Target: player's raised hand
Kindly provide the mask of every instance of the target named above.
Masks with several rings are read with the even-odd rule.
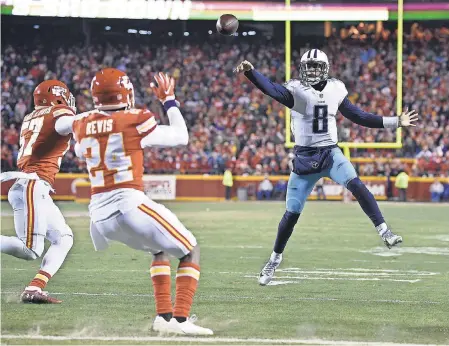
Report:
[[[254,67],[249,61],[245,60],[237,66],[234,70],[233,72],[235,73],[239,73],[247,71],[254,69]]]
[[[418,121],[418,114],[415,110],[409,111],[408,112],[408,108],[406,111],[402,113],[399,117],[399,126],[403,127],[407,127],[411,126],[415,127],[417,125],[414,123]]]
[[[169,100],[174,100],[175,98],[174,92],[175,86],[175,81],[173,77],[170,77],[166,74],[159,72],[154,78],[157,84],[151,82],[150,86],[155,94],[159,100],[163,103]]]

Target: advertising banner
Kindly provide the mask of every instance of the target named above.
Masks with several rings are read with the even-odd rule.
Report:
[[[145,175],[143,178],[145,192],[147,196],[153,200],[172,200],[176,199],[176,176],[172,175]]]

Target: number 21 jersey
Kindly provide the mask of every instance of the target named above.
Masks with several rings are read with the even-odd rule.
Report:
[[[311,147],[317,147],[328,146],[337,144],[338,139],[337,132],[336,117],[340,104],[348,94],[344,83],[337,79],[330,78],[322,91],[315,90],[313,87],[304,85],[298,80],[291,80],[284,85],[292,94],[294,98],[294,104],[291,114],[291,129],[294,136],[296,145]]]
[[[90,179],[92,195],[124,188],[129,188],[143,191],[143,149],[141,145],[141,140],[155,129],[157,124],[153,114],[147,110],[132,109],[123,111],[105,112],[97,110],[78,115],[73,124],[74,136],[77,142],[76,154],[86,161]]]

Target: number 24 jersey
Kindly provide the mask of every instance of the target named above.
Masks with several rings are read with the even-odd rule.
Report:
[[[76,149],[76,154],[86,161],[91,183],[92,195],[123,188],[130,188],[143,191],[143,149],[140,141],[157,127],[157,122],[152,113],[147,110],[132,109],[123,111],[105,112],[97,110],[78,115],[73,124],[74,136],[77,142]]]
[[[310,86],[305,86],[298,80],[291,80],[284,85],[292,94],[294,98],[294,104],[291,114],[291,129],[294,136],[296,145],[311,147],[319,147],[333,145],[337,143],[338,139],[337,133],[336,116],[340,105],[348,93],[343,82],[337,79],[330,78],[322,91],[318,91]]]

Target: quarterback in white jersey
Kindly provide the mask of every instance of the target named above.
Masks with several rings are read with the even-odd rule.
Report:
[[[235,72],[244,72],[245,76],[261,91],[291,109],[292,118],[291,127],[295,140],[293,167],[288,184],[286,200],[286,210],[279,224],[277,236],[272,254],[259,275],[259,284],[264,285],[269,284],[282,260],[282,254],[303,209],[306,200],[317,181],[323,177],[328,177],[351,191],[365,213],[369,217],[386,246],[390,248],[402,242],[402,238],[391,231],[385,221],[373,196],[358,177],[353,166],[337,146],[337,123],[336,118],[339,112],[345,117],[362,126],[373,128],[389,128],[394,129],[400,126],[413,126],[418,117],[415,111],[408,112],[392,117],[385,117],[363,111],[351,103],[347,97],[348,92],[343,82],[334,78],[329,78],[329,63],[327,55],[321,50],[313,49],[306,52],[301,59],[299,80],[293,79],[282,85],[273,82],[258,72],[250,62],[244,61],[236,67]]]
[[[317,147],[333,145],[337,143],[337,124],[336,119],[339,106],[347,95],[347,91],[345,85],[340,81],[336,79],[328,79],[326,88],[321,91],[318,91],[311,87],[303,84],[298,80],[290,80],[285,86],[292,94],[294,98],[294,106],[291,113],[292,117],[291,128],[296,141],[295,143],[300,146]]]

